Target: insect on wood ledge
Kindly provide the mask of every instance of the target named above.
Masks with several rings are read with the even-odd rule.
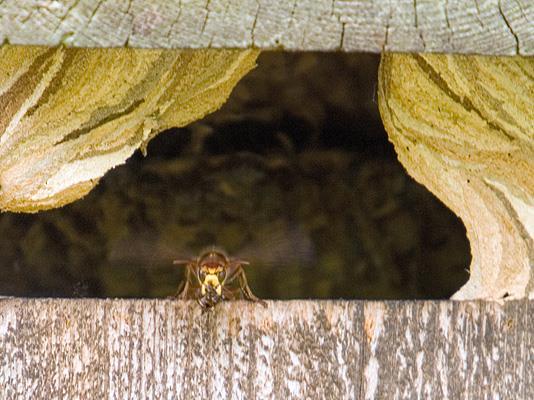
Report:
[[[176,298],[186,300],[196,300],[203,309],[211,309],[220,302],[227,300],[232,300],[243,299],[254,302],[259,302],[262,306],[267,307],[267,303],[254,295],[251,290],[248,284],[243,266],[249,265],[249,262],[239,259],[230,258],[223,250],[213,247],[200,253],[199,257],[192,259],[178,260],[174,260],[173,264],[186,266],[185,277],[180,286],[175,296]]]

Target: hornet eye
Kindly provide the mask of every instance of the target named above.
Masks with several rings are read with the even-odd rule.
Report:
[[[223,282],[226,276],[226,272],[223,270],[219,272],[218,272],[217,276],[220,282]]]
[[[206,277],[206,273],[205,271],[201,269],[198,273],[199,279],[201,282],[205,282],[204,281]]]

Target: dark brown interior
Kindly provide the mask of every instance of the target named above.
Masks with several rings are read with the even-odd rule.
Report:
[[[57,210],[30,215],[5,213],[0,215],[0,294],[22,296],[95,297],[164,297],[174,294],[183,272],[171,263],[173,258],[193,256],[206,246],[218,245],[232,255],[248,259],[247,275],[254,292],[261,298],[355,298],[382,299],[449,298],[468,278],[469,246],[462,223],[438,199],[408,176],[398,161],[382,125],[375,99],[378,56],[365,54],[265,53],[260,56],[257,68],[240,83],[222,109],[187,127],[162,133],[149,144],[146,158],[138,153],[125,164],[111,171],[85,199]]]

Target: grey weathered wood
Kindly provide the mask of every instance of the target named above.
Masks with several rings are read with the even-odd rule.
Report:
[[[534,399],[534,301],[524,300],[504,303],[435,301],[409,302],[314,301],[269,302],[269,309],[246,303],[226,303],[211,313],[202,314],[196,303],[165,300],[56,300],[0,299],[0,399],[92,399],[259,398],[403,399],[410,398],[469,399]]]
[[[330,0],[148,0],[109,1],[103,0],[2,0],[0,4],[0,42],[5,41],[15,44],[67,45],[81,47],[203,48],[207,47],[224,48],[282,48],[293,50],[334,50],[379,52],[383,51],[469,53],[504,55],[534,55],[534,37],[532,24],[534,20],[534,2],[530,0]]]

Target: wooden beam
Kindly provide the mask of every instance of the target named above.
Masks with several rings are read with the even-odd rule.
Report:
[[[204,48],[245,48],[256,47],[264,49],[367,51],[470,53],[493,55],[534,55],[534,35],[532,25],[534,18],[534,2],[527,0],[504,1],[498,0],[458,1],[440,0],[429,1],[385,0],[185,0],[76,1],[72,0],[5,0],[0,2],[0,41],[14,44],[55,46],[61,44],[76,47]]]
[[[333,398],[337,399],[428,398],[499,398],[534,399],[534,300],[523,300],[504,303],[434,301],[410,302],[314,301],[269,302],[269,308],[239,302],[222,304],[212,312],[202,313],[196,303],[166,300],[94,300],[2,299],[0,303],[0,397],[6,399],[107,398],[111,399],[128,398]]]

